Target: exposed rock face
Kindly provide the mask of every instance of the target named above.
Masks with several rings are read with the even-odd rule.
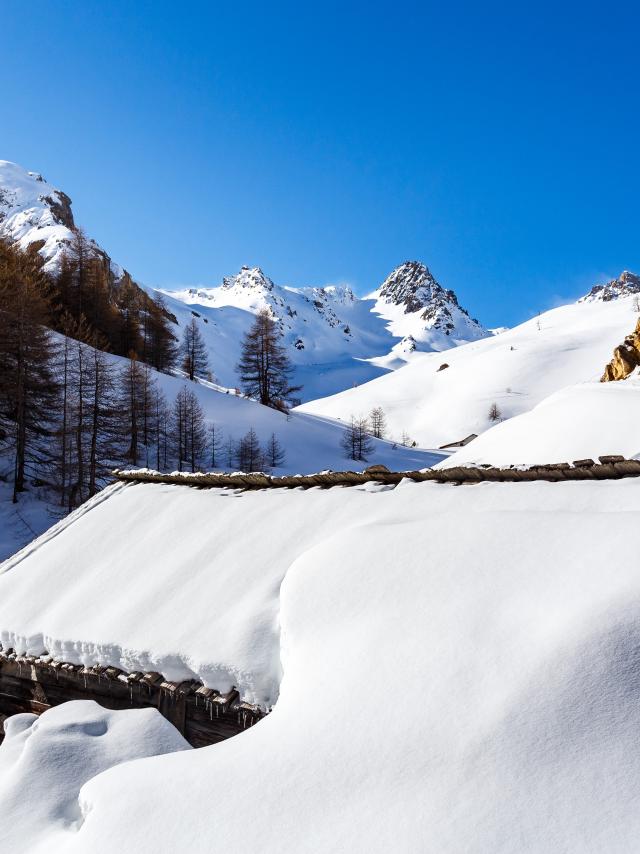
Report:
[[[405,314],[416,314],[420,312],[420,318],[428,328],[441,331],[447,337],[456,331],[466,327],[464,338],[484,337],[486,330],[461,307],[454,291],[442,287],[424,264],[416,261],[407,261],[395,269],[382,284],[376,294],[380,303],[403,307]]]
[[[434,298],[445,294],[457,304],[457,300],[452,291],[444,291],[424,264],[414,261],[408,261],[396,268],[387,278],[380,287],[379,296],[385,302],[404,306],[405,313],[412,313],[428,306]]]
[[[602,382],[615,381],[624,379],[630,375],[636,367],[640,366],[640,320],[639,318],[634,332],[627,336],[622,344],[616,348],[612,359],[606,367],[603,375],[601,379]]]
[[[58,267],[61,254],[71,238],[75,226],[69,197],[63,192],[49,185],[40,173],[26,171],[15,163],[0,160],[0,236],[19,244],[22,249],[35,244],[45,260],[45,269],[53,273]]]
[[[586,302],[601,301],[606,302],[623,297],[635,294],[640,294],[640,276],[628,271],[623,271],[619,277],[604,284],[595,285],[590,292],[581,298],[578,302]]]
[[[264,274],[262,270],[258,267],[251,268],[247,266],[243,266],[237,275],[226,277],[223,280],[222,287],[228,289],[237,288],[256,291],[256,292],[265,291],[269,292],[274,290],[274,284],[272,280]]]
[[[75,227],[73,216],[71,209],[71,200],[67,194],[57,189],[55,195],[49,196],[42,196],[41,201],[49,207],[56,222],[70,229]]]

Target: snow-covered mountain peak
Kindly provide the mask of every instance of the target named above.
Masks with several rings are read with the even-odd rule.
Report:
[[[450,294],[457,305],[457,300],[453,292],[445,292],[425,265],[416,261],[408,261],[393,270],[378,290],[377,295],[379,299],[387,303],[404,306],[405,313],[412,313],[422,308],[426,308],[440,292]]]
[[[267,276],[264,273],[260,267],[253,267],[243,266],[237,275],[224,277],[221,287],[228,290],[233,289],[250,290],[258,292],[261,291],[273,292],[275,286],[273,281]]]
[[[607,302],[616,299],[636,294],[640,294],[640,276],[625,269],[617,279],[613,279],[607,283],[595,285],[590,292],[578,300],[578,302],[591,302],[598,301]]]
[[[39,173],[26,170],[11,161],[0,160],[0,236],[16,242],[24,249],[37,242],[41,253],[46,258],[46,269],[55,269],[62,249],[71,236],[74,223],[70,198],[63,192],[50,185]]]
[[[322,292],[324,296],[330,298],[336,303],[343,305],[351,305],[358,299],[349,285],[329,285],[322,288],[312,289],[315,291]]]
[[[421,345],[419,349],[445,349],[457,343],[485,337],[490,333],[476,320],[471,318],[466,310],[460,306],[456,294],[451,290],[443,288],[424,264],[417,261],[407,261],[395,269],[370,297],[376,301],[374,311],[389,321],[388,330],[402,338],[409,334]]]

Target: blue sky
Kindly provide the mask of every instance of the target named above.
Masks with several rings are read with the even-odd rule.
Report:
[[[140,280],[155,285],[214,284],[243,264],[260,265],[278,283],[296,285],[349,282],[360,294],[372,289],[399,263],[413,258],[425,261],[443,285],[454,288],[469,311],[488,325],[510,325],[560,301],[574,298],[603,276],[640,268],[639,69],[637,42],[640,14],[631,3],[257,3],[110,3],[84,2],[4,4],[2,15],[2,111],[0,115],[0,156],[42,173],[73,198],[76,220]]]

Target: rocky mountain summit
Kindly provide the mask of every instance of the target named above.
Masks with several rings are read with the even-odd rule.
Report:
[[[336,392],[363,382],[406,363],[416,351],[444,350],[491,334],[461,307],[454,291],[443,288],[424,264],[412,260],[396,268],[377,289],[362,299],[347,285],[293,287],[275,283],[259,266],[243,266],[235,275],[225,276],[219,286],[163,291],[169,309],[165,316],[182,326],[194,316],[202,318],[203,332],[215,372],[223,384],[235,386],[239,344],[257,312],[266,307],[276,321],[297,373],[296,381],[305,385],[305,397]],[[78,234],[69,196],[46,181],[39,173],[27,171],[15,163],[0,160],[0,235],[23,248],[35,247],[44,259],[46,271],[59,276],[65,256],[73,255]],[[92,255],[99,257],[108,279],[109,300],[120,305],[125,291],[134,293],[141,306],[146,298],[131,276],[111,259],[99,243],[84,237]],[[152,299],[158,295],[153,288],[144,289]]]
[[[387,328],[395,335],[403,339],[411,338],[416,350],[444,350],[461,343],[479,339],[491,334],[461,306],[454,291],[442,287],[424,264],[417,261],[407,261],[392,271],[379,288],[369,296],[376,301],[373,310],[388,322]],[[396,353],[407,352],[406,341],[393,348]]]
[[[75,226],[69,196],[49,184],[39,173],[26,171],[16,164],[0,159],[0,236],[18,243],[23,250],[38,243],[38,249],[46,260],[45,269],[52,271],[58,268],[61,253],[65,245],[70,239]]]
[[[625,270],[619,277],[604,284],[599,284],[594,286],[589,293],[582,297],[578,302],[587,302],[598,301],[607,302],[616,299],[636,294],[640,294],[640,276]]]
[[[0,237],[18,244],[23,251],[34,246],[45,261],[44,268],[46,272],[55,274],[59,272],[63,255],[69,248],[78,230],[74,218],[71,199],[66,193],[54,187],[39,173],[26,170],[17,164],[0,159]],[[127,273],[122,267],[113,261],[105,250],[95,240],[88,238],[88,243],[93,255],[99,256],[108,270],[113,284],[120,282]]]

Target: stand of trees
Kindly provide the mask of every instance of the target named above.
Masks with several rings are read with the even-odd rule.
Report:
[[[5,241],[0,241],[0,449],[12,459],[13,502],[17,501],[20,492],[24,490],[28,471],[36,471],[49,463],[49,441],[55,429],[54,423],[58,393],[58,386],[53,373],[53,344],[49,333],[45,327],[50,320],[50,282],[42,271],[42,266],[35,250],[24,253],[15,250]]]
[[[352,415],[350,421],[341,438],[340,445],[346,457],[355,461],[366,461],[374,448],[370,433],[371,428],[367,419],[362,417],[358,418]]]
[[[253,427],[237,441],[206,421],[195,391],[185,384],[171,403],[164,396],[156,371],[170,372],[180,355],[187,376],[194,380],[208,372],[207,354],[195,318],[187,327],[178,353],[163,299],[151,300],[126,274],[116,282],[107,258],[78,230],[62,260],[58,276],[45,274],[37,245],[25,252],[0,238],[0,476],[11,483],[15,503],[30,485],[45,486],[61,510],[70,511],[95,494],[108,482],[112,468],[125,465],[196,471],[205,468],[233,467],[247,471],[281,468],[285,461],[285,453],[274,432],[263,445]],[[242,364],[244,389],[268,405],[284,410],[298,389],[289,382],[291,367],[278,338],[278,328],[266,311],[258,316],[244,343]],[[127,357],[119,362],[107,352]]]
[[[112,271],[109,259],[78,229],[74,229],[72,241],[63,254],[58,274],[51,277],[51,308],[50,327],[62,332],[62,317],[70,318],[78,324],[83,324],[93,333],[100,337],[103,348],[117,355],[127,356],[133,353],[138,359],[151,365],[159,371],[169,371],[176,363],[176,340],[171,328],[171,318],[162,297],[153,298],[135,284],[126,271],[117,281]]]

